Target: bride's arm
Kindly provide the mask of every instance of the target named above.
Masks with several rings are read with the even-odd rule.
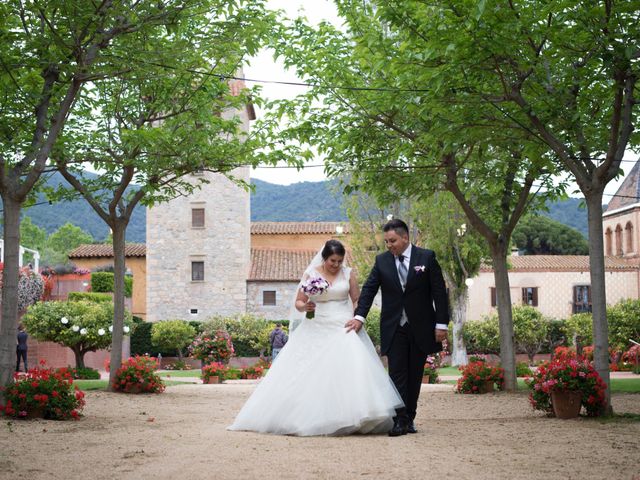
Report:
[[[357,303],[360,295],[360,291],[355,274],[352,269],[350,273],[349,284],[349,294],[352,301],[354,310],[357,308]]]
[[[306,295],[300,290],[299,289],[295,302],[295,309],[301,312],[307,311],[307,303],[309,299],[307,295]]]

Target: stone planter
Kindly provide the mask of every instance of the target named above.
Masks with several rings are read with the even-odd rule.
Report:
[[[580,391],[551,391],[551,400],[554,413],[557,418],[564,419],[578,418],[581,408],[582,394]]]
[[[429,384],[430,382],[430,375],[423,375],[422,379],[422,383],[425,384]]]
[[[220,378],[219,376],[211,376],[207,378],[203,378],[203,383],[206,384],[217,384],[221,383]]]

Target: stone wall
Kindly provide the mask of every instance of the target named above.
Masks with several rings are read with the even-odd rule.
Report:
[[[264,317],[269,320],[279,320],[288,319],[293,300],[293,295],[299,282],[265,282],[251,281],[246,283],[247,287],[247,312]],[[276,291],[276,305],[263,305],[263,291]]]
[[[176,318],[190,320],[204,320],[213,315],[229,315],[246,311],[246,280],[250,266],[250,214],[249,193],[220,174],[206,174],[211,182],[187,197],[180,197],[167,203],[156,206],[147,210],[147,321],[155,321]],[[192,208],[203,208],[205,212],[205,227],[192,227]],[[204,281],[192,281],[191,265],[193,261],[204,262]],[[233,171],[234,176],[249,181],[249,169],[244,167]]]

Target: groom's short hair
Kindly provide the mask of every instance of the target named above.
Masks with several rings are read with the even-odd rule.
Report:
[[[409,235],[409,231],[408,227],[406,223],[400,219],[392,219],[384,225],[383,230],[385,233],[391,230],[395,231],[399,235]]]

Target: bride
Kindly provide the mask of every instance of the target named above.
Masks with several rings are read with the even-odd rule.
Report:
[[[356,332],[345,328],[345,324],[353,318],[353,305],[357,302],[359,290],[354,273],[344,264],[345,248],[338,240],[329,240],[307,268],[299,285],[295,306],[297,312],[314,312],[312,319],[304,317],[270,369],[241,410],[229,429],[305,436],[316,435],[346,435],[356,433],[380,433],[388,431],[393,424],[395,409],[403,406],[403,402],[386,372],[365,329]],[[323,278],[330,286],[322,293],[309,298],[301,288],[308,279]]]

